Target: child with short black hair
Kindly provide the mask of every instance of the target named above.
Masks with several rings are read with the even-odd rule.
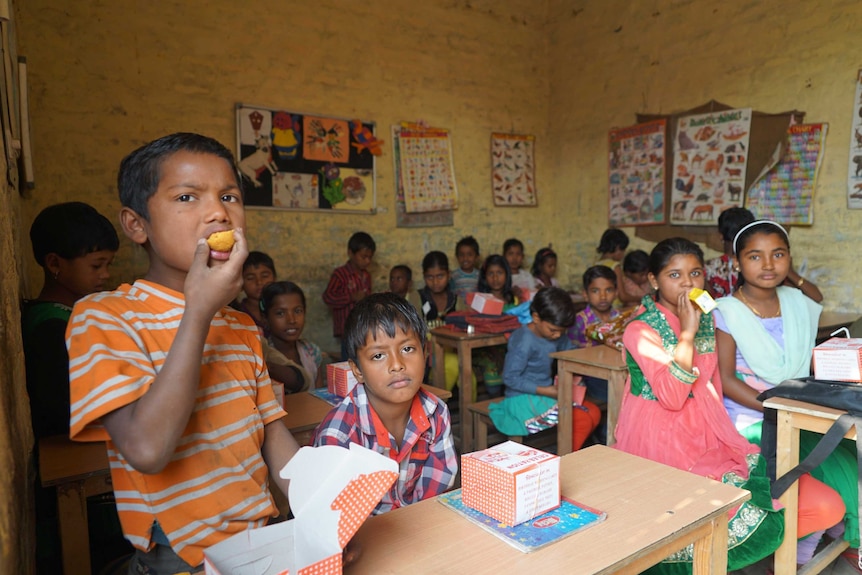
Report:
[[[146,144],[122,159],[118,177],[121,227],[128,238],[145,248],[150,264],[143,280],[77,301],[67,331],[70,361],[71,410],[70,435],[74,441],[107,441],[113,485],[123,496],[116,502],[126,538],[137,548],[128,570],[155,575],[202,571],[204,549],[244,530],[262,526],[278,514],[269,486],[273,482],[286,495],[288,482],[277,475],[299,447],[281,419],[286,415],[274,395],[264,360],[258,330],[249,316],[226,306],[239,292],[247,249],[241,183],[232,153],[217,141],[197,134],[176,133]],[[233,246],[209,246],[207,237],[232,231]]]
[[[479,269],[477,265],[480,256],[479,245],[476,239],[472,236],[465,236],[456,243],[456,258],[460,266],[451,272],[450,286],[457,296],[461,298],[465,298],[467,293],[475,292],[477,288],[479,277]]]
[[[407,297],[412,288],[412,269],[406,265],[400,264],[392,267],[389,276],[389,291],[407,299]]]
[[[329,413],[314,432],[313,445],[347,445],[355,443],[383,454],[398,462],[401,469],[400,477],[372,513],[379,514],[435,496],[452,488],[458,471],[457,458],[452,437],[450,416],[445,402],[420,388],[425,371],[424,343],[426,336],[425,322],[407,301],[392,293],[372,294],[358,303],[347,318],[344,335],[350,366],[358,382],[349,395]]]
[[[508,238],[503,245],[503,255],[508,263],[510,271],[512,285],[519,290],[522,289],[534,290],[537,288],[535,278],[527,270],[522,267],[524,255],[524,246],[522,242],[516,238]]]
[[[616,271],[617,267],[623,259],[629,244],[629,239],[625,232],[619,229],[609,228],[603,233],[596,251],[599,255],[599,260],[596,265],[605,265]]]
[[[335,269],[322,296],[323,301],[330,307],[333,315],[333,336],[340,339],[343,335],[346,318],[357,302],[366,297],[372,293],[372,281],[368,269],[371,265],[376,248],[376,244],[371,236],[364,232],[356,232],[349,239],[347,248],[348,260],[345,264]],[[346,360],[346,346],[342,338],[341,345],[342,360]]]
[[[423,258],[422,265],[425,286],[418,291],[421,298],[421,311],[426,322],[442,322],[445,315],[456,309],[457,297],[450,287],[449,283],[450,275],[448,258],[443,251],[431,251]]]
[[[246,296],[242,301],[232,303],[230,306],[251,316],[265,337],[269,337],[269,329],[264,315],[261,309],[261,294],[263,289],[277,279],[274,262],[268,254],[258,251],[250,251],[248,256],[243,266],[243,282],[242,289]]]
[[[539,290],[530,305],[531,323],[513,332],[509,340],[503,372],[506,399],[498,404],[491,404],[490,414],[496,428],[508,435],[525,435],[552,426],[549,421],[556,421],[556,400],[558,392],[552,371],[553,360],[549,357],[550,353],[571,349],[571,344],[564,334],[575,322],[575,308],[570,296],[566,291],[556,287],[547,287]],[[585,400],[578,408],[573,410],[573,449],[578,450],[600,422],[601,414],[598,407]]]
[[[514,289],[513,284],[513,275],[506,258],[498,254],[494,254],[485,259],[481,268],[480,273],[479,280],[476,291],[480,293],[489,293],[504,301],[504,310],[505,310],[519,303],[519,298]]]
[[[533,276],[537,287],[559,287],[559,284],[555,277],[557,264],[557,255],[550,246],[538,250],[534,259],[531,270]]]
[[[294,393],[312,388],[321,387],[323,382],[323,355],[319,347],[314,343],[301,337],[305,325],[306,309],[306,301],[304,292],[297,284],[287,281],[281,281],[268,284],[261,293],[260,306],[271,332],[266,342],[279,353],[266,356],[267,365],[273,379],[283,384],[286,393]]]
[[[618,275],[618,297],[621,307],[629,307],[639,305],[644,296],[652,292],[648,277],[648,266],[649,256],[644,250],[634,250],[624,256],[621,268],[622,273]]]

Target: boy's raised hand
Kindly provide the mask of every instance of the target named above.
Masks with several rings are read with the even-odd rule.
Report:
[[[226,260],[211,259],[211,250],[204,237],[198,240],[193,259],[184,283],[184,291],[187,312],[192,308],[211,318],[220,309],[231,302],[240,292],[242,285],[242,267],[248,255],[247,243],[242,228],[234,228],[235,242]]]

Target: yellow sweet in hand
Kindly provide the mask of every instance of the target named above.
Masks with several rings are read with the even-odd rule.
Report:
[[[228,231],[216,232],[210,235],[207,239],[207,243],[212,250],[220,252],[229,252],[231,249],[235,242],[233,230],[226,230]]]
[[[693,288],[688,295],[689,299],[698,305],[703,312],[704,313],[709,313],[718,306],[715,301],[707,291],[699,288]]]

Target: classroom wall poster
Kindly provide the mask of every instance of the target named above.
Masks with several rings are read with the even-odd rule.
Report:
[[[425,227],[448,226],[454,225],[454,210],[449,210],[433,212],[421,212],[407,213],[405,205],[403,182],[401,175],[400,148],[400,134],[402,129],[401,125],[392,126],[392,143],[394,170],[396,227],[412,228]]]
[[[491,166],[493,199],[495,206],[537,206],[537,197],[535,183],[535,136],[498,133],[491,133]]]
[[[415,124],[402,124],[399,133],[399,163],[401,183],[403,190],[406,213],[452,210],[457,208],[457,189],[455,180],[450,137],[448,130],[439,128],[433,128]]]
[[[857,73],[855,96],[853,110],[848,172],[848,209],[862,209],[862,68]]]
[[[728,110],[679,118],[674,139],[673,185],[671,192],[671,224],[682,225],[715,225],[721,211],[730,207],[742,205],[752,111],[748,108]]]
[[[665,118],[651,122],[609,131],[609,226],[629,226],[665,223],[665,188],[666,144],[667,122]]]
[[[237,159],[243,182],[246,206],[295,210],[345,211],[370,214],[376,212],[376,183],[375,156],[381,154],[383,142],[374,135],[375,123],[305,114],[290,111],[238,104],[236,108],[237,118]]]
[[[794,225],[813,225],[813,198],[817,178],[822,162],[828,123],[793,125],[789,127],[786,143],[782,147],[783,151],[777,161],[769,163],[762,174],[752,184],[746,195],[746,206],[759,219],[769,219],[783,224]]]

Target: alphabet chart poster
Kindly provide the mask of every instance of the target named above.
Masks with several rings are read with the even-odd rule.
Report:
[[[823,157],[824,146],[828,125],[824,123],[804,124],[790,126],[787,139],[783,148],[784,152],[777,163],[771,162],[766,171],[752,185],[747,193],[746,206],[759,219],[770,219],[783,224],[804,225],[813,225],[813,197],[817,178]]]
[[[718,216],[725,208],[742,205],[747,162],[752,110],[748,108],[727,110],[679,118],[674,139],[674,155],[671,197],[671,224],[682,225],[716,225]]]
[[[457,209],[457,189],[455,180],[450,137],[448,130],[417,125],[402,125],[399,135],[399,171],[404,194],[405,209],[407,213],[443,211]]]
[[[666,158],[665,154],[667,123],[665,119],[609,131],[609,225],[614,226],[629,226],[665,223],[665,192]]]

